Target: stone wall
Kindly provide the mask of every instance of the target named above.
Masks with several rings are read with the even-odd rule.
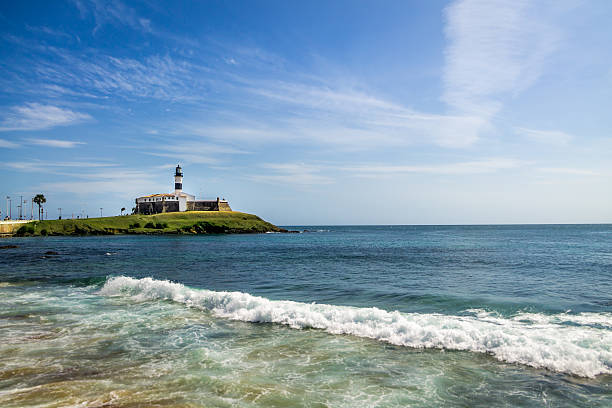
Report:
[[[187,210],[190,211],[232,211],[227,201],[217,200],[201,200],[197,201],[191,201],[187,203]]]
[[[190,211],[217,211],[217,202],[215,201],[191,201],[187,203],[187,210]]]
[[[11,236],[20,228],[25,224],[33,221],[31,220],[9,220],[5,221],[0,221],[0,236]]]
[[[144,202],[136,204],[136,214],[142,214],[147,215],[168,212],[179,212],[179,205],[178,201],[156,201],[154,202]]]
[[[144,202],[136,204],[136,214],[141,214],[145,215],[156,214],[167,212],[179,212],[179,203],[176,201],[156,201],[154,202]],[[228,202],[223,200],[202,200],[198,201],[188,201],[186,210],[189,211],[233,211],[232,210]]]
[[[220,201],[218,211],[232,211],[232,210],[228,202],[226,201]]]

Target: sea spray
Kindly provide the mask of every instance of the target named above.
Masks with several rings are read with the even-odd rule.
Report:
[[[497,316],[493,313],[480,310],[471,310],[467,316],[391,312],[375,308],[364,308],[272,300],[239,292],[221,292],[189,288],[181,284],[149,278],[138,279],[121,276],[109,278],[99,293],[105,296],[127,296],[136,301],[161,300],[171,300],[188,306],[210,311],[218,317],[248,322],[261,322],[283,324],[297,329],[308,328],[321,329],[333,334],[347,334],[414,348],[430,348],[488,353],[501,361],[522,364],[587,377],[612,373],[612,313],[563,314],[551,315],[532,313],[518,314],[510,318]]]

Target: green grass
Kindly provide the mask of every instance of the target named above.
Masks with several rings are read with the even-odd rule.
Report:
[[[278,232],[285,231],[253,215],[234,211],[229,212],[207,211],[190,211],[149,215],[135,215],[82,219],[49,220],[32,222],[25,225],[16,232],[17,236],[64,235],[103,235],[126,234],[198,234],[221,233],[249,233]]]

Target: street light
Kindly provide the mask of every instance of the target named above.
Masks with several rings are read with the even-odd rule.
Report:
[[[59,219],[61,220],[62,219],[62,215],[61,214],[62,208],[58,208],[59,214]]]
[[[7,196],[7,213],[9,221],[11,218],[12,220],[12,201],[10,197],[11,196]]]
[[[100,216],[102,219],[102,212],[103,208],[100,208]]]

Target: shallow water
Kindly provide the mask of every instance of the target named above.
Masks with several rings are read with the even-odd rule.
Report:
[[[335,406],[612,406],[612,226],[594,226],[306,227],[307,233],[215,236],[129,236],[10,239],[20,247],[0,251],[0,405],[4,407],[39,406]]]

